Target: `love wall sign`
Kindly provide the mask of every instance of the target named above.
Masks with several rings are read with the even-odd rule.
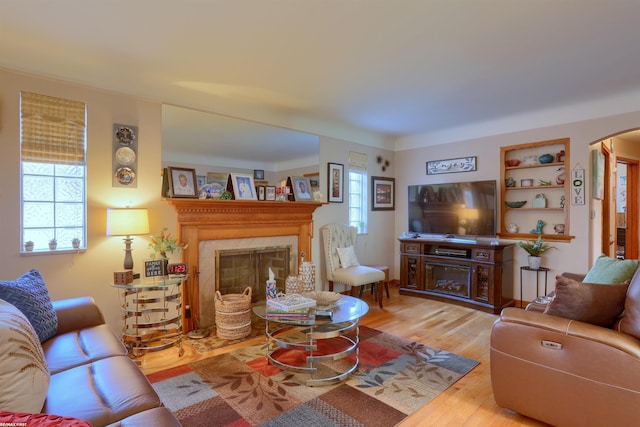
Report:
[[[571,205],[585,205],[585,195],[584,176],[585,170],[580,168],[576,168],[571,171]]]

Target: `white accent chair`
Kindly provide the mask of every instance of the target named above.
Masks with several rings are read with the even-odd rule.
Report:
[[[333,292],[334,283],[344,284],[351,287],[351,294],[353,295],[355,287],[361,287],[368,284],[375,286],[377,291],[377,297],[380,308],[383,308],[383,283],[385,279],[385,273],[378,269],[362,265],[352,266],[346,268],[342,268],[338,254],[337,248],[345,248],[352,246],[355,248],[357,232],[356,228],[347,225],[334,223],[326,225],[321,228],[325,256],[326,272],[326,276],[329,283],[329,290]]]

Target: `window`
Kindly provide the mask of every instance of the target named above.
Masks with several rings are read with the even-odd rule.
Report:
[[[28,251],[26,243],[33,242],[33,250],[39,251],[69,249],[86,247],[86,108],[85,103],[26,92],[21,92],[21,170],[22,180],[21,203],[22,208],[21,219],[23,251]],[[50,245],[55,240],[57,246]]]
[[[356,227],[358,234],[367,234],[367,226],[367,174],[365,170],[349,169],[349,176],[348,194],[349,198],[349,224]]]

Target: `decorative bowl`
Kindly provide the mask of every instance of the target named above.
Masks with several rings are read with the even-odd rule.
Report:
[[[510,208],[519,208],[526,204],[527,201],[505,201],[505,204]]]
[[[520,160],[516,159],[511,159],[509,160],[505,160],[505,165],[508,167],[513,167],[518,166],[521,162]]]
[[[326,306],[335,304],[341,297],[341,294],[333,292],[327,291],[314,291],[312,292],[307,292],[302,295],[315,300],[319,306]]]

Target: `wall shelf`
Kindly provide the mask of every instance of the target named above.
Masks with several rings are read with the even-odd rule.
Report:
[[[569,138],[551,140],[501,147],[501,199],[499,229],[499,237],[507,239],[535,239],[539,235],[523,231],[535,229],[538,221],[542,220],[545,224],[542,231],[544,240],[559,241],[569,241],[573,238],[569,231],[569,188],[570,142]],[[532,207],[533,200],[538,194],[542,194],[547,201],[547,207]],[[506,205],[504,201],[518,201],[527,200],[527,207],[511,208]],[[532,183],[538,183],[542,180],[552,183],[548,185],[522,185],[522,180],[528,180]],[[564,224],[564,234],[554,234],[554,224]],[[540,157],[546,154],[553,156],[553,161],[546,163],[540,163]],[[508,232],[506,227],[510,224],[515,224],[519,231],[515,233]],[[520,164],[516,166],[506,166],[506,160],[519,160]],[[561,176],[564,172],[565,176],[563,181]],[[507,187],[507,180],[511,182]]]

